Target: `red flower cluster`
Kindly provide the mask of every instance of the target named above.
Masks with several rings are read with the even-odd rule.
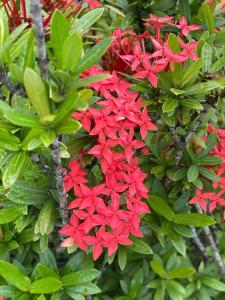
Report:
[[[212,212],[217,206],[218,205],[225,206],[225,198],[224,200],[225,194],[225,130],[223,129],[215,129],[213,126],[209,125],[207,130],[211,133],[215,133],[217,134],[218,142],[213,149],[210,154],[217,157],[221,158],[223,162],[220,165],[216,166],[216,170],[215,171],[219,178],[219,182],[213,182],[212,184],[212,188],[213,192],[204,192],[199,189],[196,190],[196,195],[188,202],[191,204],[199,203],[203,210],[205,211],[209,210],[209,212]]]
[[[131,30],[122,31],[118,29],[113,33],[114,41],[103,59],[104,66],[109,70],[116,70],[122,72],[129,72],[136,78],[143,79],[147,78],[153,87],[157,88],[158,73],[170,69],[173,71],[175,62],[182,63],[190,58],[194,60],[198,59],[198,55],[194,52],[197,47],[197,42],[193,40],[187,43],[181,38],[188,37],[191,31],[200,29],[200,26],[196,25],[188,25],[185,16],[181,18],[178,24],[172,23],[173,17],[166,16],[161,18],[151,14],[148,19],[144,19],[144,25],[148,28],[152,28],[156,34],[152,35],[147,31],[141,35],[137,35]],[[168,41],[165,37],[162,40],[162,34],[161,29],[167,26],[171,26],[180,29],[180,35],[178,38],[181,51],[178,53],[174,53],[170,47]],[[150,39],[154,50],[149,53],[147,52],[145,45],[146,39]]]
[[[73,113],[73,117],[81,122],[85,130],[92,136],[97,138],[97,143],[87,152],[99,159],[102,172],[104,176],[102,183],[94,187],[87,186],[86,172],[81,169],[77,160],[72,160],[69,166],[70,170],[65,177],[65,188],[67,192],[73,187],[76,198],[70,203],[69,208],[73,210],[69,225],[64,226],[59,233],[69,236],[62,244],[65,247],[70,246],[76,243],[80,249],[87,250],[88,245],[93,245],[93,256],[95,260],[102,254],[103,247],[108,248],[108,252],[109,256],[116,252],[118,245],[129,245],[133,242],[129,239],[130,234],[139,237],[143,237],[140,227],[140,215],[149,212],[148,205],[141,200],[148,197],[148,189],[143,183],[147,175],[138,167],[138,157],[135,156],[136,151],[145,147],[143,140],[147,134],[147,130],[156,130],[157,128],[152,122],[147,112],[147,109],[142,107],[142,100],[138,93],[129,91],[130,84],[122,79],[114,71],[112,77],[91,86],[105,98],[97,103],[100,109],[94,108],[89,108],[88,111]],[[99,67],[95,66],[83,75],[103,73]],[[139,129],[141,140],[137,138],[138,134],[137,129]]]

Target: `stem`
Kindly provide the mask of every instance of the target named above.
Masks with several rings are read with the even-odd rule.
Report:
[[[193,227],[191,227],[191,228],[193,235],[193,239],[195,244],[204,258],[207,258],[205,247],[202,242],[200,238],[199,238],[195,228]]]
[[[33,29],[35,36],[37,45],[38,57],[38,63],[40,70],[42,78],[47,81],[49,78],[48,61],[46,52],[45,41],[45,36],[43,24],[42,20],[41,11],[42,6],[39,0],[30,0],[31,5],[30,10],[33,25]]]
[[[211,231],[209,227],[208,226],[204,226],[206,227],[203,227],[203,232],[204,230],[205,235],[207,238],[210,246],[213,252],[214,258],[217,264],[224,279],[225,281],[225,266],[221,256],[219,252],[219,250],[217,246]],[[196,204],[195,206],[197,211],[202,214],[204,213],[199,205],[200,204]]]
[[[178,150],[176,154],[175,161],[175,169],[177,169],[179,167],[181,159],[182,159],[183,153],[186,147],[186,146],[190,141],[193,135],[194,134],[195,134],[202,123],[204,118],[210,107],[210,106],[207,102],[204,108],[201,112],[196,121],[195,124],[191,130],[187,135],[184,141],[180,139],[174,127],[169,127],[171,133],[177,145]]]
[[[68,224],[68,219],[69,213],[67,205],[67,194],[65,191],[64,187],[64,183],[62,167],[60,155],[60,143],[58,139],[58,137],[52,145],[52,157],[54,165],[54,169],[56,181],[56,185],[58,193],[59,201],[59,208],[62,221],[63,225]]]
[[[11,94],[16,94],[23,97],[26,97],[26,93],[23,87],[17,84],[15,84],[8,78],[6,70],[3,68],[1,69],[0,70],[0,82],[9,90]]]

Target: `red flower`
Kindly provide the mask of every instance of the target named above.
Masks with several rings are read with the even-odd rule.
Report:
[[[175,26],[180,29],[182,34],[186,37],[188,37],[191,31],[195,31],[200,29],[202,27],[198,25],[190,25],[188,26],[186,18],[184,16],[182,17],[181,18],[179,22],[179,23],[180,24]]]
[[[102,3],[96,0],[85,0],[85,1],[88,5],[90,9],[94,9],[98,7],[101,7],[102,5]]]

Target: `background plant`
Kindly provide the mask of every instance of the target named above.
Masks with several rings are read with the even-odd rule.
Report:
[[[225,290],[223,219],[224,102],[224,13],[223,4],[216,1],[114,1],[88,1],[78,4],[62,2],[57,10],[54,4],[51,10],[44,0],[42,11],[38,0],[11,2],[15,8],[9,19],[1,9],[0,66],[1,98],[0,107],[1,132],[0,136],[1,200],[0,220],[1,228],[0,255],[1,295],[7,299],[170,299],[223,299]],[[111,197],[120,198],[121,213],[116,215],[130,223],[129,232],[123,228],[121,232],[127,240],[111,239],[119,219],[108,228],[109,222],[101,219],[84,226],[91,226],[89,238],[84,238],[85,248],[75,240],[73,231],[77,225],[77,216],[81,220],[92,217],[91,207],[79,204],[74,195],[80,198],[77,186],[87,186],[92,191],[101,184],[101,193],[96,194],[98,214],[112,219],[111,211],[99,208],[101,198],[112,209]],[[131,162],[134,170],[138,170],[136,194],[143,180],[141,201],[125,202],[126,193],[135,196],[131,190]],[[108,181],[105,170],[110,163],[114,164],[122,159],[120,174],[120,185]],[[72,231],[72,240],[62,236],[59,232],[70,236]],[[134,214],[134,204],[136,211],[140,208],[140,215]],[[109,233],[103,235],[103,224]],[[122,104],[117,110],[112,104]],[[41,13],[47,21],[42,23]],[[103,247],[98,248],[96,238]],[[111,248],[108,254],[103,248]],[[4,7],[11,1],[4,1]],[[152,211],[148,213],[147,203]],[[119,207],[114,207],[115,214]],[[67,246],[67,251],[60,245]]]

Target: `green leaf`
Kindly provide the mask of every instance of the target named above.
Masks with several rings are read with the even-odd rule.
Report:
[[[197,165],[191,165],[188,169],[187,176],[188,182],[194,182],[198,177],[199,173],[199,169]]]
[[[203,109],[203,106],[202,105],[198,100],[194,99],[181,99],[180,98],[179,103],[185,107],[195,110]]]
[[[142,240],[140,239],[134,238],[132,237],[131,239],[133,243],[132,245],[127,248],[134,252],[146,255],[152,254],[153,253],[151,247],[146,243]]]
[[[211,133],[208,137],[206,141],[206,145],[207,149],[208,152],[212,150],[216,144],[217,142],[217,134],[215,133]]]
[[[171,242],[174,248],[183,256],[187,255],[186,254],[186,246],[185,241],[182,237],[178,235],[173,232],[169,233],[171,234]]]
[[[164,278],[166,274],[166,272],[162,264],[158,259],[155,259],[151,261],[150,264],[151,267],[154,272],[162,278]]]
[[[118,255],[118,260],[119,266],[122,271],[125,269],[127,262],[127,251],[125,247],[120,246],[119,248]]]
[[[219,175],[216,175],[213,171],[206,168],[200,167],[199,168],[200,174],[206,178],[212,181],[216,181],[218,182],[220,180],[218,176]]]
[[[40,122],[38,118],[34,115],[30,113],[26,112],[19,111],[13,109],[4,113],[4,118],[5,118],[10,122],[15,125],[22,127],[37,128],[43,128],[43,126]]]
[[[210,72],[210,70],[212,63],[213,49],[211,45],[210,45],[206,42],[205,42],[202,48],[201,53],[201,58],[203,61],[202,72],[207,73],[205,72]]]
[[[37,266],[37,270],[40,277],[54,277],[58,278],[58,276],[55,272],[54,270],[53,270],[49,267],[45,265],[39,263]]]
[[[224,160],[219,157],[213,156],[207,155],[209,156],[206,156],[202,158],[197,161],[197,164],[202,165],[200,164],[205,165],[220,165],[223,161]]]
[[[48,234],[48,229],[51,224],[51,220],[54,212],[54,202],[50,200],[51,201],[47,201],[42,208],[38,216],[37,222],[36,222],[34,231],[36,232],[34,233],[39,233],[42,235]]]
[[[60,124],[55,128],[58,134],[73,134],[77,132],[81,127],[81,124],[77,121],[71,117],[70,117],[66,120],[61,124]]]
[[[185,93],[185,90],[175,89],[176,88],[171,88],[170,91],[177,96],[177,95],[181,95]]]
[[[0,260],[0,275],[7,281],[11,284],[18,288],[20,290],[24,292],[25,292],[29,291],[31,282],[29,278],[26,276],[15,266],[14,265],[2,260]]]
[[[97,294],[101,292],[101,291],[98,286],[92,283],[87,283],[85,284],[79,285],[71,287],[67,287],[66,290],[69,295],[71,293],[69,292],[74,292],[78,294],[82,294],[86,295]]]
[[[166,283],[166,289],[169,295],[172,300],[183,300],[183,295],[185,294],[185,290],[182,285],[175,281],[171,280]]]
[[[72,28],[72,29],[77,31],[81,33],[83,33],[87,31],[102,15],[104,11],[104,9],[102,6],[101,8],[97,8],[90,11],[85,14],[76,22]]]
[[[100,274],[101,273],[97,270],[95,269],[86,269],[88,270],[84,270],[72,273],[66,275],[61,278],[63,286],[67,287],[68,286],[72,286],[84,284],[89,282],[97,278]]]
[[[62,282],[56,278],[54,277],[45,277],[45,278],[34,281],[31,285],[30,289],[30,293],[33,294],[51,294],[61,289],[62,287]]]
[[[110,78],[111,78],[111,75],[107,74],[98,74],[100,75],[90,76],[88,77],[83,79],[77,80],[73,83],[73,87],[78,88],[82,87],[86,87],[92,84],[100,81],[103,80]]]
[[[154,294],[154,299],[152,300],[164,300],[165,298],[165,289],[161,287],[157,289],[155,295]]]
[[[201,18],[202,18],[204,22],[207,26],[209,31],[211,32],[209,33],[214,33],[215,24],[214,23],[214,17],[212,12],[208,3],[204,3],[201,7],[199,11],[199,14]]]
[[[163,113],[171,112],[172,111],[176,108],[178,104],[178,100],[174,98],[170,98],[172,99],[169,99],[164,102],[162,107]]]
[[[193,83],[196,79],[202,66],[202,61],[203,60],[199,59],[198,60],[191,63],[185,72],[182,79],[182,87],[188,84]]]
[[[0,129],[0,148],[3,149],[11,151],[16,151],[20,150],[20,146],[21,147],[19,138],[9,133],[5,130],[4,129]]]
[[[27,156],[25,152],[18,152],[12,156],[8,163],[2,179],[4,188],[8,189],[10,187],[15,183],[18,178],[22,175],[25,165],[27,161]]]
[[[191,10],[189,2],[189,0],[179,0],[179,11],[181,15],[185,17],[188,22],[192,21],[191,20]]]
[[[223,89],[225,86],[225,78],[220,78],[216,80],[211,80],[207,82],[199,83],[190,87],[186,89],[185,94],[188,95],[200,95],[204,94],[204,95],[215,89]]]
[[[207,286],[213,289],[214,290],[222,292],[225,292],[225,284],[222,282],[214,278],[210,277],[204,276],[201,281],[203,285]]]
[[[69,23],[66,19],[64,15],[60,10],[56,9],[51,19],[50,31],[51,45],[53,47],[55,56],[56,56],[59,66],[63,67],[62,66],[62,62],[63,50],[64,43],[69,34]]]
[[[8,299],[9,299],[16,296],[18,293],[18,289],[14,287],[7,285],[3,285],[1,286],[0,287],[0,295],[2,295],[2,296],[7,298]]]
[[[177,37],[174,33],[170,33],[168,39],[168,41],[169,47],[174,51],[172,52],[179,53],[181,50],[180,44]]]
[[[47,148],[53,143],[56,138],[56,134],[54,130],[48,130],[44,131],[40,136],[40,139],[45,147]]]
[[[44,83],[41,78],[39,74],[32,69],[30,68],[26,68],[24,74],[24,85],[28,96],[33,106],[37,112],[40,117],[43,117],[50,114],[50,112],[48,100],[48,96],[46,88]]]
[[[196,227],[200,227],[209,226],[215,224],[215,222],[213,218],[207,215],[198,213],[189,213],[185,214],[176,214],[173,220],[174,223],[185,225],[188,225]]]
[[[75,32],[68,36],[68,37],[65,41],[62,50],[63,51],[62,58],[62,65],[63,69],[69,69],[72,71],[74,71],[80,58],[82,54],[82,40],[79,34]]]
[[[107,37],[102,41],[98,43],[88,51],[85,54],[82,58],[81,58],[76,70],[74,71],[78,74],[84,71],[93,65],[98,63],[101,58],[105,52],[106,52],[113,40],[112,38]]]
[[[187,168],[181,168],[177,170],[172,177],[173,182],[174,181],[178,181],[184,178],[185,177],[186,177],[187,172]]]
[[[183,267],[175,269],[174,269],[170,271],[167,272],[167,275],[169,279],[186,278],[190,277],[191,276],[195,273],[195,269],[191,267],[184,267],[182,268]]]
[[[20,215],[21,215],[21,213],[17,208],[11,207],[9,208],[4,208],[0,209],[0,224],[5,224],[9,223],[13,221]]]
[[[154,279],[156,280],[151,280],[149,284],[147,284],[147,287],[151,289],[156,289],[160,287],[161,287],[161,279]]]
[[[151,208],[159,214],[165,218],[170,221],[174,218],[175,214],[174,213],[167,203],[164,199],[158,196],[152,195],[151,195],[148,200],[148,202]]]

